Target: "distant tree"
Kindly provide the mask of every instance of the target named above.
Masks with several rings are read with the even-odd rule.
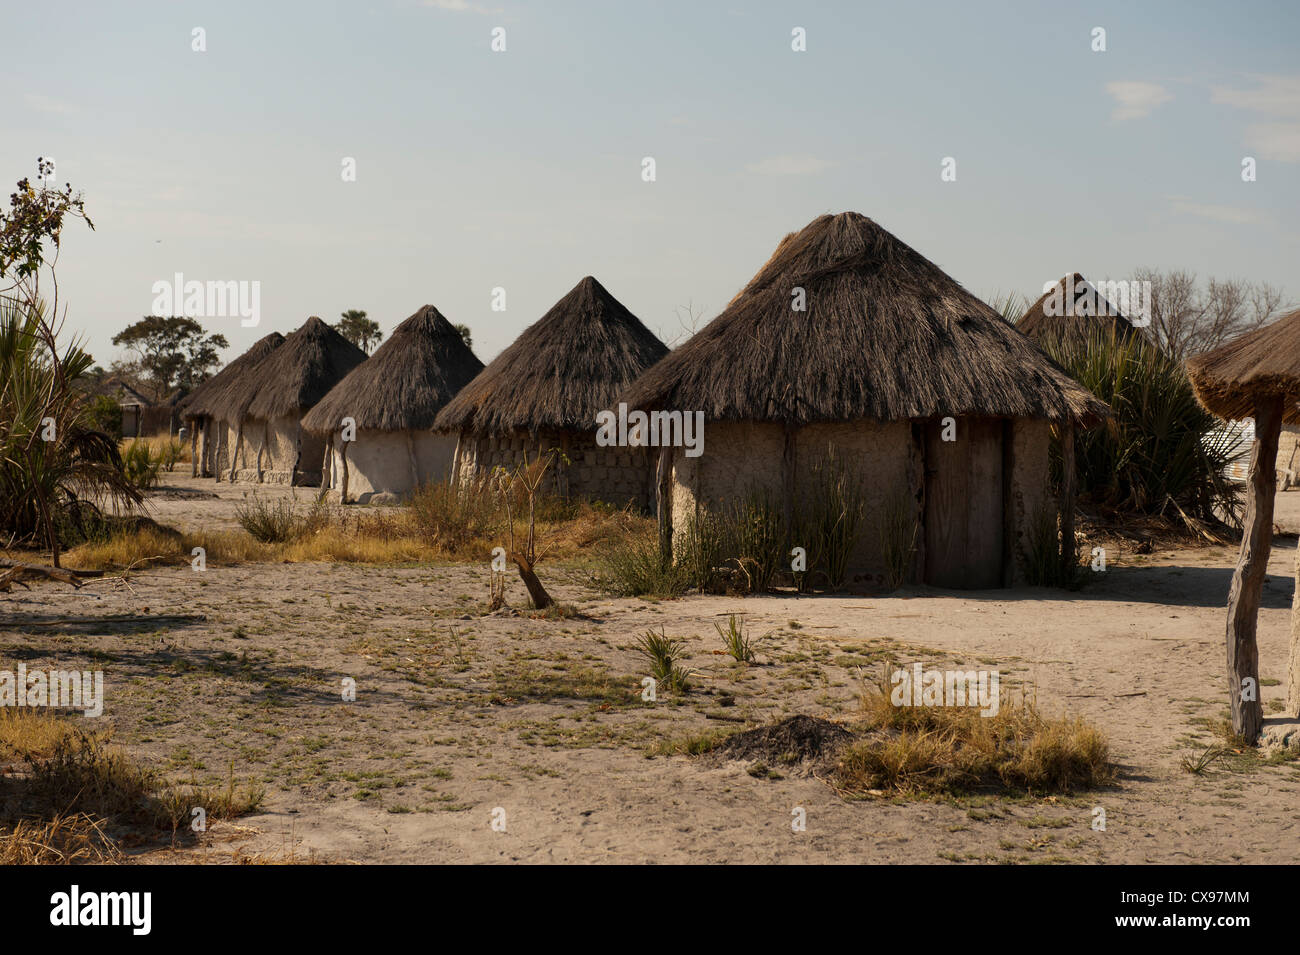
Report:
[[[341,335],[369,355],[373,346],[378,345],[382,338],[382,333],[378,324],[367,318],[367,313],[363,310],[351,309],[341,313],[341,320],[333,326]]]
[[[453,326],[461,336],[467,348],[472,348],[472,332],[468,325],[461,323],[454,323]]]
[[[1178,270],[1164,271],[1147,268],[1135,271],[1136,280],[1151,283],[1151,332],[1165,353],[1180,361],[1199,353],[1213,349],[1233,338],[1266,324],[1284,304],[1284,295],[1281,289],[1263,282],[1253,283],[1237,279],[1222,280],[1211,278],[1202,286],[1194,273]]]
[[[191,388],[203,381],[220,362],[220,349],[229,346],[226,338],[219,334],[207,335],[199,321],[185,317],[146,316],[113,337],[112,343],[130,350],[136,354],[142,374],[151,382],[154,400],[161,400],[177,386]]]

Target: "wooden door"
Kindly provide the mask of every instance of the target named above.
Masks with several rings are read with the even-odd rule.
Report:
[[[944,429],[941,422],[927,422],[925,448],[925,582],[934,586],[961,589],[978,589],[1002,587],[1004,558],[1003,427],[1000,419],[957,418],[954,441],[942,441]]]

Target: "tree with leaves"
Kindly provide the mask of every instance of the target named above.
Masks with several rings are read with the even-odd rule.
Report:
[[[367,314],[364,310],[350,309],[341,314],[341,320],[333,326],[342,336],[369,355],[373,346],[377,346],[383,337],[378,323],[368,319]]]
[[[453,326],[460,335],[467,348],[472,348],[472,333],[468,325],[461,323],[454,323]]]
[[[54,569],[59,567],[60,530],[79,522],[82,512],[108,500],[129,509],[141,503],[140,493],[126,478],[115,440],[98,429],[81,380],[90,372],[94,362],[75,340],[61,347],[56,342],[67,311],[61,313],[55,271],[65,217],[82,219],[92,228],[80,193],[43,186],[37,190],[24,178],[10,198],[10,208],[0,213],[0,532],[13,541],[47,544]],[[23,564],[6,572],[5,579],[19,572],[68,578],[68,574]],[[41,289],[43,272],[48,275],[48,301]]]
[[[203,381],[220,362],[220,349],[229,346],[226,338],[219,334],[206,334],[202,324],[191,318],[179,316],[165,317],[150,314],[113,337],[112,344],[131,350],[137,355],[141,371],[152,383],[155,401],[161,401],[178,386],[192,388]]]

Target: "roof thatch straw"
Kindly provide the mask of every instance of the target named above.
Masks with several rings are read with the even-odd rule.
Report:
[[[214,398],[212,416],[229,421],[239,421],[247,415],[264,418],[276,417],[305,411],[318,401],[349,372],[365,359],[365,353],[320,319],[314,316],[286,338],[282,344]]]
[[[597,412],[610,408],[618,393],[667,353],[667,347],[597,281],[588,275],[494,360],[440,412],[434,427],[442,431],[461,429],[488,433],[548,429],[595,430]]]
[[[353,369],[367,359],[365,353],[318,317],[313,316],[286,339],[282,346],[254,369],[253,376],[260,383],[247,407],[247,414],[258,418],[270,418],[301,413],[312,407]]]
[[[820,216],[801,231],[784,238],[774,255],[717,318],[638,380],[623,397],[631,406],[704,412],[712,420],[780,421],[797,425],[820,421],[887,420],[972,415],[1067,419],[1091,426],[1110,410],[1045,356],[1030,340],[927,259],[869,219],[855,212]],[[802,288],[806,311],[793,309]]]
[[[1063,278],[1045,292],[1024,314],[1015,325],[1016,329],[1040,342],[1053,338],[1081,337],[1091,334],[1109,333],[1122,339],[1142,337],[1141,333],[1120,310],[1104,298],[1093,284],[1077,272]],[[1064,310],[1062,314],[1052,314],[1054,302],[1059,303]]]
[[[1245,334],[1213,350],[1194,357],[1186,363],[1198,399],[1210,412],[1228,420],[1238,420],[1255,416],[1257,403],[1281,396],[1284,401],[1283,423],[1300,425],[1300,310],[1296,310],[1263,327]]]
[[[303,418],[304,430],[325,434],[339,427],[343,417],[352,417],[360,429],[389,431],[430,429],[439,411],[485,367],[465,343],[461,335],[435,307],[427,304],[399,325],[373,355],[346,376]]]
[[[272,332],[259,340],[240,356],[229,363],[219,372],[196,387],[181,403],[181,414],[187,420],[211,415],[221,393],[238,381],[250,370],[284,342],[284,336],[278,332]]]

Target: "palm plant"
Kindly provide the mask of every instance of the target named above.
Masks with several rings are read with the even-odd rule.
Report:
[[[1081,433],[1077,450],[1080,490],[1096,501],[1116,508],[1150,513],[1161,512],[1171,500],[1178,507],[1204,521],[1239,522],[1240,503],[1236,487],[1225,477],[1224,469],[1239,452],[1239,440],[1219,430],[1220,422],[1199,404],[1182,364],[1137,336],[1125,339],[1100,330],[1087,335],[1045,340],[1041,347],[1072,376],[1111,407],[1114,415],[1106,426]]]
[[[10,540],[33,544],[43,539],[51,551],[53,566],[59,566],[59,530],[68,520],[81,525],[88,512],[98,514],[99,505],[109,503],[131,510],[142,502],[141,492],[127,480],[115,440],[92,427],[89,400],[75,385],[91,368],[93,360],[75,339],[60,352],[42,302],[30,303],[7,296],[0,298],[0,529]]]

